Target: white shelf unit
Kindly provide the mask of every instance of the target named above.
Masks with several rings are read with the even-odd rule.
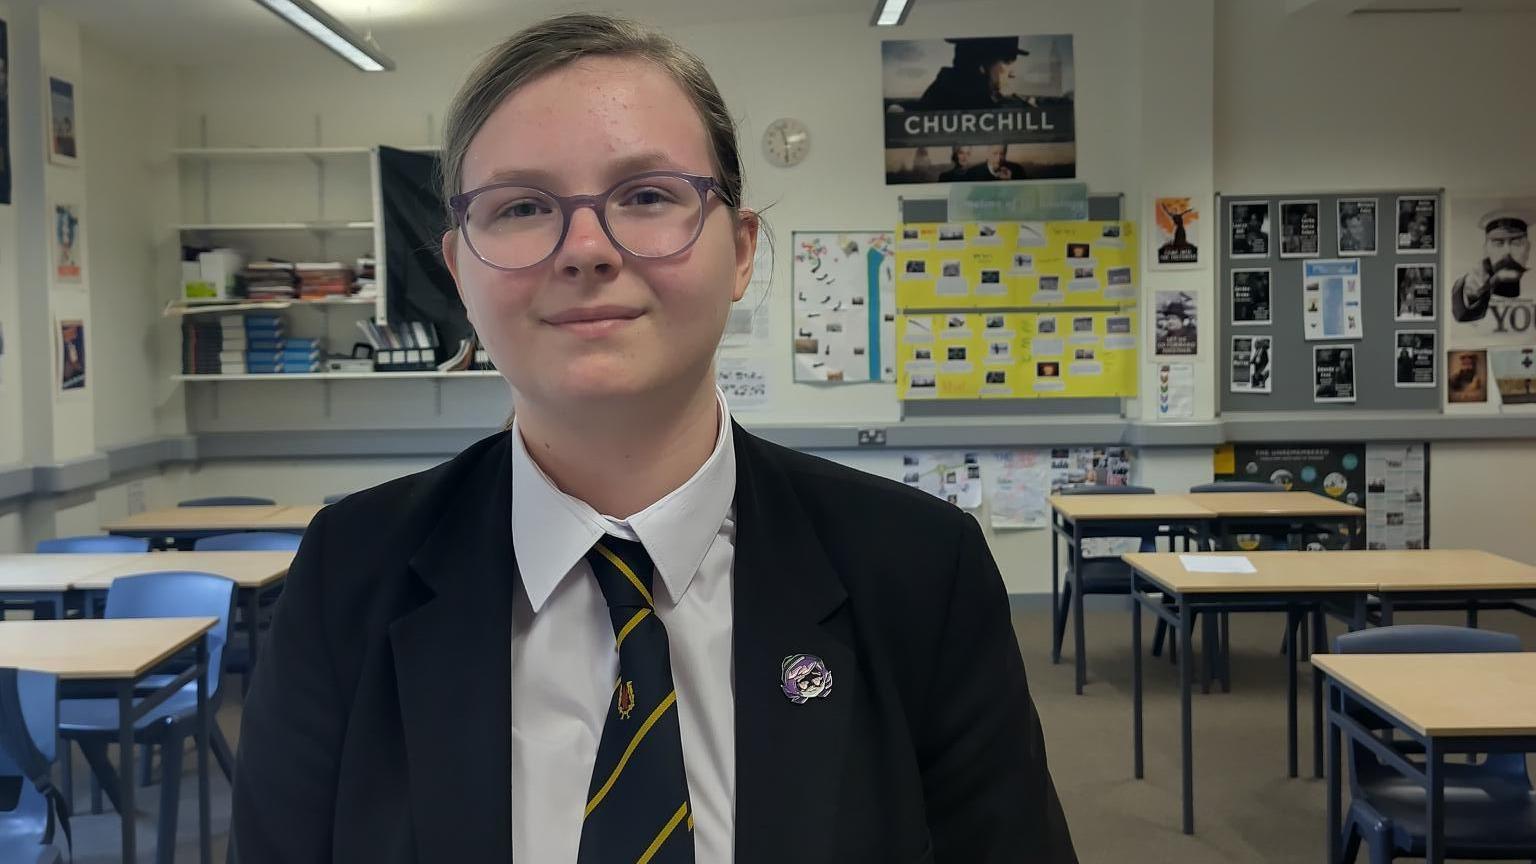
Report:
[[[177,228],[183,232],[261,232],[284,231],[308,231],[317,232],[374,230],[376,222],[371,221],[312,221],[306,222],[238,223],[181,224]]]
[[[492,370],[467,370],[454,372],[425,371],[352,373],[334,372],[292,374],[205,374],[199,375],[179,374],[171,376],[173,381],[195,383],[212,383],[276,381],[396,380],[403,379],[451,379],[500,378],[500,372]]]

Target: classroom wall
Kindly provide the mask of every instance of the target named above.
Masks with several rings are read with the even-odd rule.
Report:
[[[1227,0],[1217,6],[1216,177],[1218,190],[1248,193],[1444,186],[1447,197],[1479,192],[1536,194],[1536,160],[1529,157],[1536,134],[1536,114],[1523,108],[1519,95],[1536,75],[1536,57],[1528,48],[1536,32],[1536,14],[1397,15],[1350,18],[1324,14],[1286,15],[1282,4],[1264,0]],[[1536,536],[1529,530],[1536,507],[1536,484],[1521,481],[1536,464],[1536,442],[1439,442],[1432,447],[1430,467],[1431,543],[1442,548],[1478,547],[1536,564]]]
[[[0,355],[0,468],[23,461],[23,426],[21,414],[22,397],[20,348],[22,344],[19,325],[19,259],[15,253],[18,246],[16,206],[0,204],[0,338],[5,339]],[[9,98],[11,136],[15,137],[19,130],[33,128],[34,121],[21,116],[21,100]],[[5,146],[10,147],[13,179],[12,200],[16,194],[15,175],[18,156],[14,145],[7,142]],[[0,2],[0,19],[11,21],[14,17],[9,3]],[[0,538],[4,537],[4,523],[0,520]],[[13,77],[9,86],[16,87]]]

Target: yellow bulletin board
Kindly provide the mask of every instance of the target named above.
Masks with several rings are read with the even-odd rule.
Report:
[[[1117,307],[1135,302],[1139,290],[1138,253],[1135,224],[1127,221],[1078,221],[1070,222],[1010,222],[922,223],[901,225],[896,254],[896,287],[898,308],[907,311],[930,309],[984,309],[1063,306],[1078,307]]]
[[[896,262],[898,392],[902,400],[945,400],[1113,397],[1135,395],[1137,387],[1138,320],[1135,308],[1139,291],[1135,223],[1120,221],[1076,221],[1072,222],[985,222],[904,224],[899,228]]]

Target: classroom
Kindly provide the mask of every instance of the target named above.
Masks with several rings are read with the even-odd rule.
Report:
[[[1536,4],[1527,0],[806,0],[563,4],[543,0],[0,0],[0,864],[534,861],[885,864],[1536,860],[1536,482],[1536,262],[1536,114],[1520,107],[1536,72]]]

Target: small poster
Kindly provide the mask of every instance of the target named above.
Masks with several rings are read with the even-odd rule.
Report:
[[[1161,356],[1185,356],[1198,354],[1198,318],[1197,301],[1194,295],[1188,292],[1173,290],[1158,290],[1156,294],[1156,315],[1155,354]]]
[[[1231,273],[1231,302],[1234,325],[1266,325],[1272,323],[1271,302],[1271,271],[1267,268],[1252,269],[1234,269]]]
[[[76,205],[60,204],[55,206],[54,233],[54,270],[57,281],[61,283],[81,283],[81,252],[80,223]]]
[[[1532,269],[1530,226],[1536,219],[1536,196],[1458,199],[1452,210],[1458,217],[1449,228],[1446,263],[1449,287],[1448,338],[1453,346],[1528,344],[1536,340],[1536,273]]]
[[[1157,365],[1158,420],[1181,420],[1193,417],[1195,384],[1194,365],[1189,363],[1169,363]]]
[[[842,383],[896,381],[894,251],[890,232],[843,232],[793,232],[792,286],[795,331],[792,341],[795,382]]]
[[[1426,549],[1427,534],[1426,530],[1427,444],[1420,443],[1410,444],[1372,442],[1366,445],[1366,473],[1367,549]]]
[[[1315,257],[1320,255],[1320,205],[1317,200],[1307,201],[1281,201],[1280,208],[1282,229],[1281,258],[1296,258]]]
[[[766,406],[770,399],[769,376],[766,363],[757,358],[719,356],[717,360],[716,368],[717,384],[725,395],[727,403],[732,410],[747,410]]]
[[[1432,321],[1435,316],[1435,281],[1436,267],[1432,264],[1398,264],[1395,269],[1396,279],[1396,305],[1395,320],[1400,322],[1421,321]]]
[[[1435,330],[1395,331],[1396,351],[1395,374],[1395,386],[1402,388],[1431,388],[1436,386],[1437,335]]]
[[[1363,315],[1359,259],[1322,259],[1303,262],[1303,290],[1304,332],[1306,340],[1341,339],[1358,339],[1363,337]]]
[[[1528,347],[1513,348],[1495,348],[1490,350],[1489,361],[1502,404],[1507,405],[1525,405],[1536,404],[1536,348]]]
[[[1340,257],[1376,255],[1378,247],[1377,232],[1377,200],[1373,198],[1342,198],[1337,201],[1338,235],[1338,253]]]
[[[1438,249],[1437,239],[1438,223],[1438,199],[1433,197],[1398,197],[1397,202],[1397,223],[1396,246],[1398,252],[1411,253],[1435,253]]]
[[[1153,217],[1155,229],[1152,233],[1155,250],[1155,267],[1162,269],[1194,269],[1201,264],[1199,245],[1199,226],[1201,214],[1192,197],[1160,197],[1154,198]]]
[[[990,452],[991,463],[988,475],[991,491],[989,508],[991,525],[995,529],[1039,529],[1049,527],[1050,510],[1048,500],[1051,483],[1049,452],[1037,448]]]
[[[1272,336],[1232,336],[1230,383],[1231,393],[1272,393]]]
[[[1354,346],[1342,345],[1314,345],[1314,401],[1320,403],[1355,403]]]
[[[1274,483],[1290,491],[1313,492],[1355,506],[1366,505],[1366,467],[1368,447],[1361,443],[1284,442],[1272,444],[1224,444],[1215,449],[1214,474],[1216,480],[1242,480]],[[1339,531],[1306,532],[1302,537],[1303,548],[1309,550],[1364,548],[1365,536],[1355,533],[1346,525]],[[1252,538],[1251,550],[1260,548],[1260,539],[1255,534]]]
[[[49,76],[49,161],[67,167],[76,166],[79,157],[78,148],[75,89],[72,83],[57,77]]]
[[[1486,403],[1488,395],[1487,384],[1487,349],[1475,350],[1452,350],[1448,352],[1447,367],[1447,402],[1460,404]]]
[[[926,452],[919,454],[907,454],[903,456],[902,482],[966,510],[979,510],[983,499],[983,486],[979,453]]]
[[[86,349],[84,333],[84,322],[80,319],[66,319],[58,321],[59,351],[59,391],[64,392],[85,389],[87,380]]]
[[[1270,254],[1270,236],[1271,226],[1269,201],[1245,201],[1230,203],[1229,235],[1229,257],[1236,259],[1247,258],[1268,258]]]

